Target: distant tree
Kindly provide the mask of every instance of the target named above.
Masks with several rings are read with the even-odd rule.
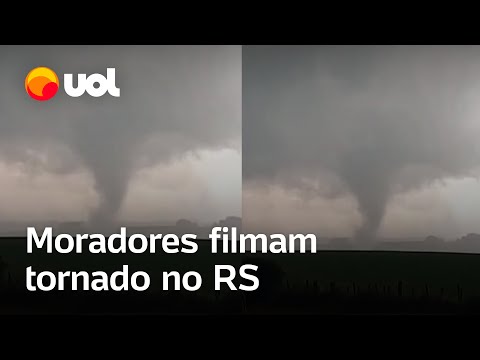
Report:
[[[479,251],[480,249],[480,234],[472,233],[470,233],[466,235],[455,241],[455,247],[465,251],[465,250],[470,251]]]
[[[424,239],[424,244],[428,246],[430,250],[430,248],[436,248],[440,247],[444,244],[444,240],[443,239],[436,236],[430,235]]]
[[[198,225],[195,223],[189,220],[185,219],[180,219],[176,222],[176,226],[180,228],[190,229],[192,228],[196,228]]]

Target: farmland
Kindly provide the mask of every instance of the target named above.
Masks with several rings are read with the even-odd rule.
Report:
[[[475,254],[379,251],[320,251],[316,253],[280,254],[212,254],[207,242],[199,241],[199,251],[194,254],[177,253],[173,254],[158,253],[130,254],[48,254],[40,250],[31,254],[26,254],[26,240],[21,238],[5,238],[0,240],[0,255],[4,264],[2,274],[4,298],[21,298],[26,307],[31,309],[30,299],[63,299],[62,304],[67,307],[69,293],[25,293],[25,270],[29,266],[38,271],[100,271],[111,272],[120,270],[125,263],[134,271],[145,271],[151,276],[151,285],[148,292],[136,294],[99,295],[88,292],[74,294],[76,300],[86,298],[97,304],[108,295],[122,302],[128,298],[141,303],[142,311],[149,311],[148,302],[156,302],[157,306],[152,305],[151,312],[237,312],[241,311],[262,312],[411,312],[478,312],[477,300],[480,296],[480,255]],[[239,266],[243,263],[256,263],[259,267],[260,289],[252,293],[243,293],[224,289],[218,292],[214,291],[214,268],[216,264]],[[179,272],[198,271],[203,277],[203,286],[196,293],[162,292],[162,272],[174,270]],[[115,309],[115,300],[105,302],[110,310]],[[162,308],[159,304],[167,298],[173,299]],[[121,305],[119,311],[126,311],[126,306]],[[38,308],[42,301],[34,301]],[[4,309],[11,309],[5,304]]]

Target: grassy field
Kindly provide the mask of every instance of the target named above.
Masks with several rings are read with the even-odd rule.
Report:
[[[205,242],[200,242],[199,251],[194,254],[129,254],[116,255],[108,254],[46,254],[42,250],[27,255],[25,239],[0,239],[0,255],[7,266],[3,276],[10,276],[10,281],[25,287],[25,267],[32,266],[35,271],[102,271],[109,272],[120,270],[123,264],[128,264],[132,271],[142,270],[148,272],[152,280],[151,291],[161,289],[161,272],[176,270],[182,273],[193,270],[199,272],[203,279],[203,286],[197,293],[206,296],[215,296],[213,289],[215,264],[227,264],[238,266],[242,261],[249,262],[264,261],[266,265],[259,264],[259,271],[273,263],[284,273],[281,286],[283,292],[304,292],[313,291],[320,292],[339,291],[348,296],[397,296],[413,298],[437,298],[447,301],[457,302],[480,297],[480,254],[429,253],[425,252],[353,251],[321,251],[315,254],[211,254],[209,244]],[[270,282],[279,280],[277,276],[266,273],[260,277],[260,289],[268,286]]]
[[[199,242],[199,251],[194,254],[167,254],[160,252],[153,254],[47,254],[42,249],[30,254],[26,254],[26,244],[24,239],[0,239],[0,255],[7,265],[13,279],[24,281],[25,268],[30,265],[36,270],[63,271],[69,270],[74,271],[84,270],[89,271],[102,270],[108,272],[120,269],[123,264],[127,264],[133,269],[147,271],[152,277],[158,277],[162,271],[175,270],[182,272],[194,270],[203,275],[207,284],[211,282],[209,274],[213,275],[214,264],[227,264],[238,265],[247,256],[255,258],[259,257],[275,262],[285,271],[287,280],[292,284],[309,281],[345,283],[355,282],[359,284],[395,282],[400,280],[423,287],[426,283],[433,287],[455,287],[460,284],[466,291],[473,292],[480,289],[480,254],[462,254],[415,252],[363,251],[321,251],[315,254],[211,254],[208,242]]]

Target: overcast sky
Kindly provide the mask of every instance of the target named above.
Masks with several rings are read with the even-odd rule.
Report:
[[[241,216],[241,46],[232,46],[0,46],[0,221],[76,221],[80,220],[169,223],[185,218],[202,223],[210,223],[230,215]],[[116,68],[116,82],[121,91],[120,98],[109,97],[93,98],[86,94],[79,98],[67,97],[62,88],[63,73],[79,74],[106,73],[106,67]],[[56,72],[61,82],[58,94],[48,102],[35,102],[26,93],[24,83],[27,72],[38,66],[48,66]]]
[[[244,231],[302,232],[313,231],[324,236],[398,237],[435,235],[454,238],[469,232],[480,232],[480,185],[478,181],[480,158],[480,47],[332,46],[145,46],[101,47],[0,46],[0,221],[82,220],[169,223],[184,217],[204,224],[231,215],[242,215],[242,172]],[[121,97],[69,98],[61,88],[55,98],[43,103],[32,100],[25,92],[24,78],[36,66],[50,66],[63,80],[63,73],[105,73],[107,67],[115,67]]]
[[[303,232],[312,231],[325,236],[354,236],[358,238],[426,236],[431,234],[443,237],[458,237],[470,232],[480,232],[480,184],[478,180],[480,160],[480,47],[388,46],[244,46],[243,54],[243,230],[258,232]]]

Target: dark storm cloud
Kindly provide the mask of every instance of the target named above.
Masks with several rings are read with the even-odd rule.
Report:
[[[239,47],[217,46],[117,46],[1,46],[0,51],[0,156],[7,161],[20,160],[53,172],[68,172],[80,166],[86,166],[93,175],[101,203],[92,217],[98,221],[111,219],[117,212],[123,201],[132,173],[140,167],[167,161],[199,149],[225,147],[238,140],[241,126],[241,92],[240,87],[241,55]],[[46,102],[37,102],[29,98],[25,91],[24,80],[28,72],[36,66],[47,66],[54,70],[62,83],[64,73],[79,74],[106,73],[107,66],[116,68],[116,84],[121,90],[120,98],[109,97],[93,98],[87,94],[79,98],[70,98],[63,91],[62,85],[55,98]],[[34,158],[39,151],[48,155],[41,160]]]
[[[319,195],[336,196],[347,191],[353,193],[365,221],[356,234],[363,239],[374,236],[384,215],[387,204],[394,194],[424,185],[430,181],[447,177],[469,176],[480,163],[479,151],[480,115],[480,47],[310,46],[248,46],[243,48],[243,173],[245,182],[262,179],[289,187],[302,189],[302,178],[322,178],[327,174],[329,187],[319,189]]]

